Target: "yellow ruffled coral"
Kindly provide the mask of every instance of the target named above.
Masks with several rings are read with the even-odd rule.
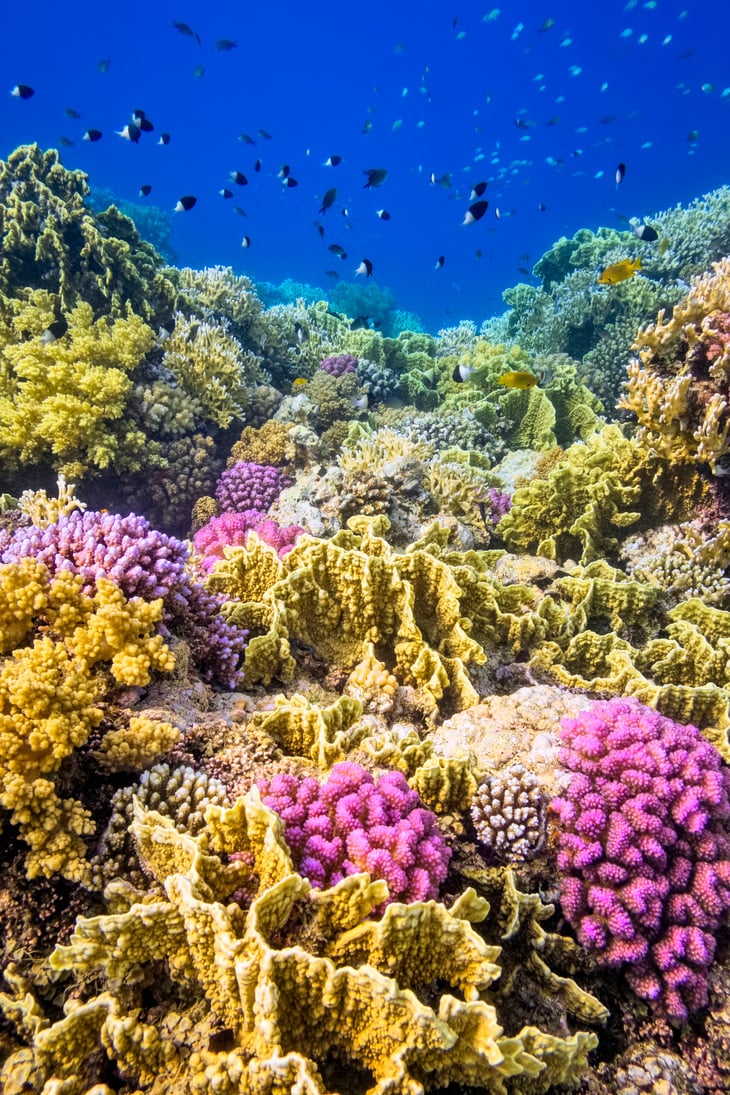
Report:
[[[254,715],[254,723],[264,732],[271,735],[286,755],[305,757],[314,761],[322,769],[328,768],[346,756],[366,734],[367,730],[363,725],[357,726],[357,721],[362,713],[362,704],[351,696],[341,696],[327,708],[312,704],[302,695],[295,693],[292,697],[276,696],[274,711]]]
[[[81,593],[82,578],[63,571],[51,580],[46,568],[33,559],[0,566],[0,603],[9,608],[0,646],[6,651],[13,645],[13,654],[0,661],[0,804],[8,811],[30,849],[25,865],[29,876],[59,873],[78,880],[84,872],[84,844],[81,838],[90,832],[89,814],[71,799],[61,802],[50,779],[73,750],[83,745],[103,715],[97,703],[103,692],[103,678],[93,672],[101,663],[109,663],[112,676],[121,683],[147,684],[152,670],[169,671],[174,667],[174,657],[155,630],[162,613],[162,602],[128,601],[111,581],[100,580],[94,598]],[[43,623],[46,634],[33,638],[35,626]]]
[[[45,316],[42,305],[46,297],[39,289],[30,296],[41,317],[28,329],[25,309],[10,301],[15,313],[0,320],[0,457],[8,468],[47,462],[70,478],[81,477],[91,469],[139,470],[143,466],[148,467],[151,455],[144,432],[131,422],[127,413],[128,398],[132,387],[130,375],[155,343],[154,331],[130,311],[125,318],[94,320],[92,307],[80,302],[68,315],[68,333],[50,343],[41,338]],[[23,339],[20,331],[30,329],[32,337]]]
[[[178,832],[169,820],[139,810],[133,826],[142,857],[159,888],[142,899],[117,889],[118,911],[78,921],[69,945],[57,947],[50,959],[51,968],[81,977],[93,972],[109,986],[84,1004],[68,1003],[64,1018],[52,1022],[39,1015],[24,1028],[31,1045],[8,1058],[3,1076],[35,1075],[48,1086],[99,1059],[100,1049],[131,1086],[147,1085],[152,1074],[160,1089],[210,1095],[281,1095],[292,1090],[321,1095],[348,1088],[336,1077],[365,1069],[371,1074],[370,1095],[408,1095],[460,1083],[503,1095],[509,1090],[540,1095],[559,1083],[576,1083],[597,1040],[593,1033],[551,1033],[526,1025],[507,1037],[497,1015],[494,987],[501,975],[500,947],[491,945],[471,926],[489,916],[489,903],[468,888],[448,910],[438,902],[392,903],[379,921],[367,917],[383,896],[383,883],[371,884],[366,874],[345,878],[333,889],[312,894],[308,883],[290,870],[264,883],[275,846],[284,854],[279,820],[252,794],[228,811],[217,809],[218,844],[230,847],[234,832],[242,829],[253,852],[253,876],[263,880],[247,914],[235,903],[223,904],[233,878],[224,879],[205,832],[194,838]],[[186,1017],[156,1007],[154,1024],[140,1020],[141,993],[150,991],[147,966],[162,960],[196,1002]],[[26,985],[18,983],[0,1002],[12,1017],[31,1014]],[[228,1044],[219,1048],[212,1039],[222,1023],[228,1031]],[[164,1036],[178,1028],[187,1030],[183,1040]],[[87,1070],[87,1085],[107,1066]]]

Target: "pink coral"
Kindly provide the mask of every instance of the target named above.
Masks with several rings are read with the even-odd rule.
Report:
[[[439,830],[435,815],[420,805],[420,800],[400,772],[386,772],[376,783],[367,771],[355,763],[343,762],[333,766],[328,779],[322,785],[314,778],[299,779],[291,774],[279,774],[259,785],[264,802],[284,820],[286,838],[298,870],[317,888],[328,888],[345,876],[364,871],[388,883],[391,900],[415,901],[437,897],[440,883],[445,879],[451,853]]]
[[[551,803],[560,823],[558,860],[563,911],[582,943],[606,966],[626,966],[626,977],[637,995],[653,1002],[666,1016],[677,1021],[707,1002],[707,974],[715,949],[714,935],[730,907],[730,776],[719,755],[694,726],[682,726],[629,698],[597,702],[575,719],[563,719],[561,761],[573,775],[567,793]]]
[[[266,513],[284,488],[291,485],[291,481],[282,470],[271,465],[264,465],[246,461],[242,461],[225,470],[218,480],[215,491],[216,497],[224,512],[241,512],[254,509]]]
[[[204,569],[210,572],[217,561],[224,557],[224,547],[229,546],[240,546],[245,544],[249,532],[254,530],[260,538],[275,548],[281,558],[294,546],[296,539],[307,531],[297,525],[279,526],[275,520],[268,518],[257,509],[233,513],[228,512],[210,519],[194,536],[194,547],[200,558]]]

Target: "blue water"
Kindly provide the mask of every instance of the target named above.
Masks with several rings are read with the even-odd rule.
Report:
[[[730,69],[727,64],[730,14],[716,2],[503,3],[499,15],[488,22],[489,3],[301,3],[42,3],[29,6],[16,1],[4,10],[0,66],[7,90],[0,98],[0,155],[27,141],[54,148],[63,136],[76,144],[61,150],[64,164],[87,171],[92,187],[109,187],[121,198],[134,201],[143,182],[153,187],[148,200],[170,213],[183,193],[199,198],[192,212],[175,214],[172,241],[181,265],[229,264],[239,273],[276,282],[289,278],[332,289],[329,269],[351,282],[362,257],[373,261],[373,281],[392,290],[399,307],[415,311],[431,331],[469,317],[477,322],[502,310],[502,290],[519,281],[554,240],[581,227],[622,226],[621,217],[640,216],[695,198],[730,179]],[[489,209],[481,221],[462,227],[471,184],[488,180]],[[156,126],[135,146],[115,135],[140,106]],[[377,166],[389,170],[381,189],[365,191],[363,171]],[[322,195],[335,185],[338,202],[324,217],[318,216]],[[300,185],[285,190],[276,174],[285,162]],[[24,102],[8,93],[17,82],[33,86],[35,96]],[[201,46],[172,27],[172,19],[188,23],[200,35]],[[100,128],[105,136],[96,145],[80,141],[87,127]],[[450,189],[429,183],[430,174],[452,173]],[[245,172],[250,184],[239,188],[227,176],[233,169]],[[340,260],[326,249],[333,242],[345,248],[349,258]],[[226,53],[214,47],[222,37],[238,44]],[[336,168],[321,165],[334,152],[344,158]],[[614,180],[619,161],[628,169],[619,187]],[[172,136],[166,148],[155,143],[163,129]],[[236,195],[228,202],[216,192],[227,185]],[[253,147],[237,139],[243,131],[257,139]],[[323,241],[312,224],[318,219],[326,227]],[[78,122],[64,116],[66,106],[79,112]],[[388,223],[375,216],[380,207],[391,213]],[[257,137],[259,127],[273,135],[271,141]]]

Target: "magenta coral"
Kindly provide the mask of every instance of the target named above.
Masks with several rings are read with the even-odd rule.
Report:
[[[730,907],[730,772],[723,766],[719,753],[694,726],[682,726],[630,698],[600,701],[574,719],[563,719],[561,761],[572,774],[567,793],[551,803],[560,823],[558,861],[561,878],[561,905],[580,942],[605,966],[626,966],[626,977],[636,993],[675,1021],[707,1003],[707,973],[715,952],[715,934]]]
[[[340,377],[344,375],[355,371],[358,364],[358,359],[351,354],[345,353],[344,354],[329,356],[323,359],[319,364],[319,368],[324,371],[335,377]]]
[[[435,898],[446,875],[451,852],[440,833],[435,815],[421,806],[419,798],[399,772],[387,772],[375,783],[370,773],[354,762],[343,762],[333,766],[327,780],[321,784],[314,778],[299,779],[291,774],[279,774],[259,785],[264,803],[282,817],[285,827],[285,836],[298,870],[317,888],[328,888],[347,875],[363,872],[387,882],[391,900],[411,901]]]
[[[281,526],[271,518],[266,518],[259,510],[247,510],[236,513],[226,513],[210,519],[194,536],[194,545],[205,570],[210,571],[218,560],[224,558],[224,547],[229,546],[240,546],[245,544],[249,531],[255,531],[260,538],[275,548],[281,558],[290,550],[296,541],[306,530],[297,525]]]
[[[222,599],[208,592],[200,583],[193,581],[186,569],[189,550],[184,542],[150,528],[146,519],[135,514],[123,515],[90,511],[76,511],[43,528],[32,526],[17,529],[2,546],[0,562],[15,562],[22,558],[33,557],[45,564],[53,574],[63,569],[82,576],[86,593],[93,593],[98,578],[108,578],[115,582],[127,597],[139,597],[148,601],[162,597],[164,608],[164,635],[172,633],[187,642],[194,662],[205,678],[233,687],[239,679],[238,666],[245,646],[246,632],[227,623],[220,613]]]
[[[242,461],[225,470],[217,481],[215,493],[222,510],[226,512],[242,512],[248,510],[257,510],[265,514],[283,489],[291,484],[291,480],[277,467]]]

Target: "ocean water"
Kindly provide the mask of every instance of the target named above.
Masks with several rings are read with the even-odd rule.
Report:
[[[223,264],[260,282],[293,279],[329,292],[338,278],[351,283],[364,257],[373,264],[372,282],[393,292],[398,307],[415,312],[431,332],[469,318],[478,322],[503,310],[502,290],[522,280],[553,241],[582,227],[615,226],[692,199],[728,181],[730,174],[730,72],[727,61],[730,15],[719,3],[665,0],[594,5],[571,1],[539,3],[416,3],[372,1],[358,5],[233,3],[59,4],[46,1],[31,7],[16,2],[4,10],[0,61],[7,92],[0,97],[0,156],[25,142],[61,148],[64,165],[88,172],[91,188],[108,188],[121,199],[157,205],[173,221],[171,241],[179,264],[197,266]],[[488,210],[480,221],[463,226],[471,186],[487,181]],[[135,145],[117,135],[138,107],[155,127]],[[383,186],[366,190],[364,170],[386,168]],[[183,194],[198,198],[190,213],[172,213]],[[330,187],[337,189],[336,203],[324,216],[317,213]],[[8,93],[19,82],[36,92],[26,101]],[[286,188],[278,174],[285,164],[299,185]],[[90,126],[104,132],[96,144],[81,140]],[[228,175],[241,171],[249,183],[238,187]],[[615,182],[618,163],[627,166],[622,183]],[[327,250],[332,243],[345,249],[346,259]],[[339,167],[323,165],[334,154],[343,157]],[[149,198],[137,198],[143,183],[152,187]],[[217,192],[226,186],[235,193],[228,201]],[[170,133],[169,145],[157,144],[161,132]],[[184,22],[198,39],[174,27]]]

